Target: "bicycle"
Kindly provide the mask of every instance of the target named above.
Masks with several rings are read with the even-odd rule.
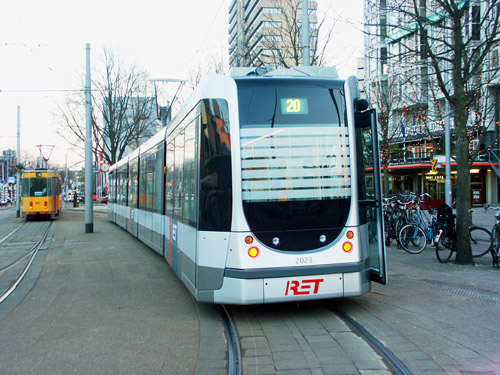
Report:
[[[412,254],[416,254],[420,253],[424,250],[428,243],[433,243],[438,232],[439,226],[436,217],[431,216],[434,214],[432,207],[429,211],[431,217],[428,226],[422,217],[421,210],[421,204],[423,201],[423,197],[427,196],[431,196],[427,194],[424,194],[417,198],[417,201],[415,205],[415,210],[413,214],[413,221],[403,227],[399,234],[399,241],[404,250]]]
[[[384,220],[385,238],[385,242],[386,246],[389,246],[393,238],[398,242],[398,246],[400,246],[399,241],[399,233],[402,227],[408,223],[407,215],[406,206],[414,201],[411,200],[403,203],[400,199],[406,196],[399,195],[389,198],[384,198],[383,207],[384,205]],[[396,202],[392,201],[396,200]]]
[[[490,208],[496,210],[495,217],[495,223],[493,227],[491,232],[492,238],[492,245],[490,251],[492,256],[493,266],[499,268],[500,254],[500,207],[496,207],[488,205],[485,208],[485,212]]]
[[[436,256],[439,262],[444,263],[449,261],[453,253],[457,251],[457,236],[455,222],[456,216],[452,212],[452,208],[445,204],[442,204],[438,209],[438,220],[441,224],[441,228],[435,243],[436,251]],[[473,258],[485,255],[492,248],[492,234],[485,228],[473,225],[469,226],[469,235],[471,243],[472,256]],[[470,214],[472,215],[473,210],[469,210]]]

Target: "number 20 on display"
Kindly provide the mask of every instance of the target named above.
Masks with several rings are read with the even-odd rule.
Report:
[[[283,98],[281,100],[282,114],[307,114],[308,112],[308,106],[307,99],[297,98]]]

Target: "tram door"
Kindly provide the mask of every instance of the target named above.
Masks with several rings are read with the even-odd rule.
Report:
[[[358,198],[361,224],[368,224],[369,259],[371,272],[371,280],[384,284],[386,283],[387,275],[383,226],[383,221],[380,164],[376,111],[373,109],[362,112],[356,112],[355,116],[356,126],[356,147],[358,179]]]

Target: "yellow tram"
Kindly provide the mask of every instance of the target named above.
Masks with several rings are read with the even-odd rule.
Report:
[[[22,176],[21,194],[22,192],[21,209],[22,217],[27,219],[31,217],[43,215],[53,217],[59,215],[61,209],[62,195],[61,178],[59,172],[42,168],[23,171]]]

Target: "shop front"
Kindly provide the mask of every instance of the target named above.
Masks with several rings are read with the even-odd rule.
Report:
[[[432,207],[436,208],[441,204],[445,202],[445,173],[444,164],[440,164],[431,163],[428,167],[421,165],[416,169],[414,165],[406,166],[399,165],[395,168],[390,166],[388,169],[389,189],[389,195],[396,195],[398,192],[405,193],[411,192],[421,194],[425,193],[429,194],[432,198],[424,198]],[[489,165],[485,163],[474,163],[470,170],[471,182],[471,190],[470,194],[471,202],[471,206],[476,207],[483,206],[491,201],[491,192],[496,186],[497,180],[496,176],[492,171]],[[452,172],[451,176],[452,190],[452,202],[455,207],[457,174],[455,165],[452,164]],[[493,174],[496,178],[491,178]]]

